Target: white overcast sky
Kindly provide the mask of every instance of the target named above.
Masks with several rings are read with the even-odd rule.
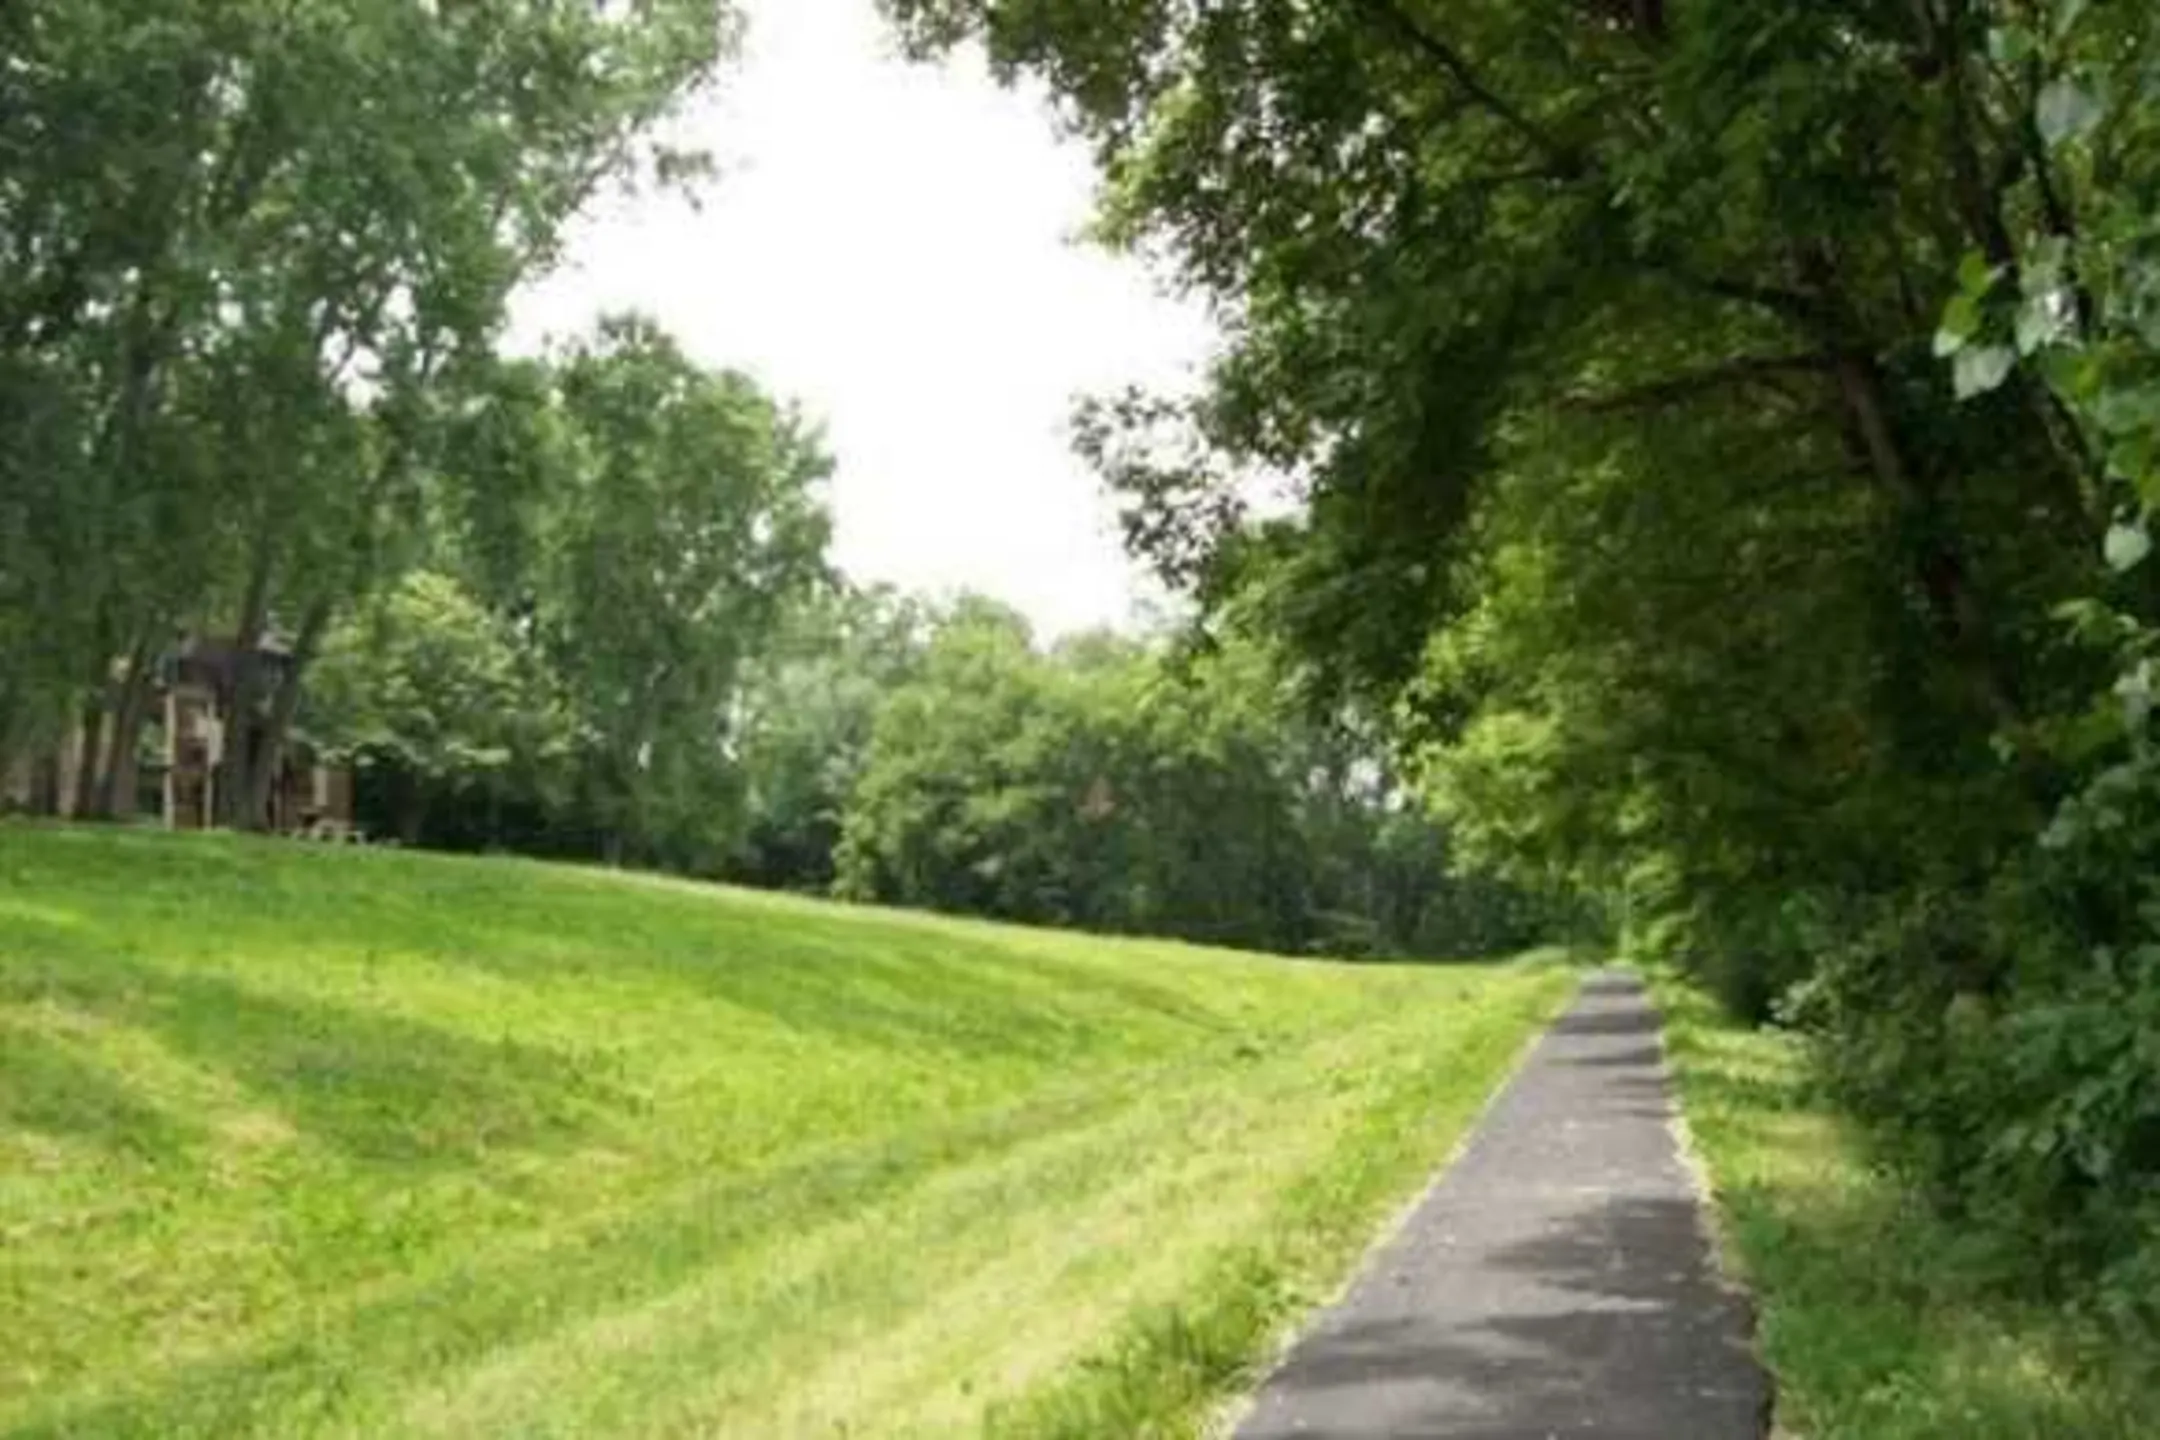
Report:
[[[603,205],[575,234],[565,267],[519,299],[513,332],[522,343],[579,330],[602,311],[634,307],[654,313],[703,363],[740,367],[823,422],[840,468],[832,489],[838,563],[852,576],[934,593],[972,587],[1016,604],[1048,634],[1128,620],[1145,586],[1119,549],[1109,500],[1070,450],[1066,426],[1075,395],[1132,381],[1177,383],[1205,358],[1214,333],[1199,305],[1165,298],[1137,261],[1108,255],[1074,239],[1089,213],[1094,180],[1085,151],[1059,139],[1040,95],[1000,90],[972,54],[933,68],[898,59],[870,0],[749,0],[745,54],[690,117],[690,134],[717,155],[723,171],[700,209],[655,196]]]

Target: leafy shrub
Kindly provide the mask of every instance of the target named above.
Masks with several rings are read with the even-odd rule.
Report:
[[[2125,1324],[2160,1322],[2160,1317],[2160,1103],[2160,906],[2147,905],[2149,941],[2124,950],[2080,948],[2073,899],[2060,856],[2046,856],[2009,869],[1981,894],[1929,893],[1894,910],[1857,941],[1827,954],[1814,976],[1795,990],[1784,1014],[1809,1030],[1825,1081],[1839,1101],[1869,1126],[1884,1159],[1913,1178],[1937,1207],[1968,1224],[1974,1248],[1987,1250],[2003,1279],[2085,1297]]]

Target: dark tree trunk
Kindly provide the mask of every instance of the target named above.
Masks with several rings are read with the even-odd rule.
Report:
[[[76,761],[67,813],[79,820],[93,817],[99,790],[99,762],[107,714],[102,696],[94,696],[84,706],[77,738]]]
[[[29,807],[33,814],[48,817],[57,815],[60,809],[62,785],[62,767],[58,747],[45,750],[32,765]]]
[[[407,847],[419,845],[423,835],[431,798],[427,779],[415,771],[401,767],[397,792],[398,798],[395,821],[398,840]]]
[[[272,567],[270,526],[266,523],[257,530],[249,575],[232,641],[234,673],[226,711],[226,750],[216,797],[217,823],[228,828],[258,828],[247,821],[247,802],[253,753],[249,743],[261,697],[260,651],[268,623],[268,592]]]
[[[1924,474],[1911,464],[1899,439],[1885,399],[1880,371],[1871,357],[1846,351],[1835,361],[1835,372],[1847,415],[1872,473],[1907,521],[1920,532],[1911,561],[1942,645],[1980,706],[1997,726],[2012,726],[2022,718],[2023,704],[1996,652],[1990,619],[1956,540],[1943,531],[1939,503]]]
[[[147,715],[154,657],[148,637],[141,637],[133,645],[115,705],[101,780],[97,792],[94,814],[103,819],[125,818],[135,813],[135,789],[137,773],[137,752]]]
[[[271,699],[270,709],[258,732],[258,744],[249,752],[241,783],[241,829],[260,830],[268,824],[270,793],[282,768],[286,744],[302,693],[306,672],[319,651],[331,619],[331,601],[322,598],[312,603],[306,612],[288,664]]]

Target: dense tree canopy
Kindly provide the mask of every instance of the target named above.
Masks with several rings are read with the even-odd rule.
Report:
[[[544,629],[482,606],[455,577],[423,570],[372,603],[334,636],[310,693],[309,738],[363,764],[362,801],[371,821],[413,842],[615,856],[692,873],[865,900],[1106,931],[1170,935],[1298,953],[1456,958],[1572,932],[1581,917],[1505,882],[1456,876],[1447,833],[1410,800],[1367,735],[1313,719],[1285,685],[1273,656],[1249,639],[1197,658],[1162,641],[1089,633],[1044,648],[1009,607],[972,595],[939,605],[834,581],[774,602],[785,613],[776,635],[737,629],[689,640],[686,655],[755,657],[703,701],[670,700],[662,732],[673,758],[627,778],[586,727],[592,696],[621,693],[549,651]],[[653,784],[657,802],[643,811],[626,785]],[[670,619],[651,597],[640,612]],[[533,614],[554,603],[535,591]]]
[[[651,139],[679,96],[713,70],[731,31],[720,0],[567,6],[508,0],[442,6],[386,0],[31,0],[0,17],[0,425],[8,437],[0,468],[0,766],[77,725],[104,763],[81,767],[80,812],[116,807],[111,787],[135,745],[151,670],[177,630],[230,636],[243,663],[239,711],[263,716],[262,739],[219,795],[227,823],[256,826],[306,675],[339,614],[410,561],[412,521],[463,389],[485,368],[510,288],[552,256],[562,225],[599,186],[643,174],[677,175],[688,162]],[[272,634],[295,661],[272,674],[251,659]]]
[[[369,796],[404,837],[419,840],[426,810],[441,810],[445,839],[499,828],[505,804],[570,848],[709,872],[732,850],[742,801],[740,768],[731,752],[753,661],[765,653],[793,610],[825,585],[826,516],[819,488],[830,467],[815,434],[742,375],[700,369],[646,319],[617,316],[548,360],[516,362],[468,396],[435,486],[443,503],[412,537],[426,568],[372,597],[337,631],[310,687],[309,735],[323,750],[378,772]]]
[[[560,723],[543,688],[532,684],[512,627],[473,598],[453,577],[423,569],[372,597],[331,634],[309,685],[302,722],[327,753],[397,770],[405,791],[396,829],[406,841],[418,840],[430,785],[492,779],[520,756],[541,755],[550,738],[542,727]]]
[[[886,696],[919,672],[930,616],[924,602],[882,586],[861,589],[845,584],[825,588],[787,616],[781,632],[756,661],[740,706],[735,748],[744,782],[744,828],[733,873],[760,885],[825,892],[834,884],[842,831]]]
[[[828,522],[813,489],[831,469],[815,436],[771,404],[744,376],[703,374],[655,331],[640,322],[606,323],[597,342],[574,350],[560,367],[560,401],[576,461],[544,546],[550,572],[539,594],[537,618],[544,646],[574,705],[576,739],[590,783],[588,794],[607,831],[695,848],[710,811],[736,802],[712,783],[744,667],[767,643],[785,609],[821,575]]]
[[[1041,75],[1102,163],[1106,233],[1159,254],[1227,320],[1230,346],[1199,396],[1109,396],[1085,414],[1084,445],[1127,496],[1132,539],[1215,607],[1256,605],[1323,688],[1379,710],[1462,843],[1488,866],[1607,897],[1634,939],[1716,974],[1735,1000],[1813,1023],[1834,1081],[1949,1203],[2014,1222],[2021,1261],[2111,1273],[2103,1294],[2136,1310],[2153,1296],[2160,1148],[2155,1009],[2150,635],[2156,594],[2142,515],[2156,484],[2160,18],[2149,6],[2062,0],[1651,0],[1248,0],[1097,5],[1054,0],[887,0],[905,35],[928,50],[976,37],[1007,72]],[[1290,478],[1302,503],[1289,519],[1257,521],[1242,502],[1256,467]]]
[[[730,45],[723,0],[557,5],[516,0],[31,0],[0,22],[0,780],[34,768],[40,809],[124,814],[157,692],[178,660],[224,666],[234,727],[214,818],[259,828],[291,740],[358,764],[368,824],[430,844],[518,847],[1061,924],[1341,953],[1460,953],[1522,938],[1564,914],[1612,914],[1628,947],[1696,968],[1747,1012],[1807,1026],[1830,1084],[1940,1202],[2014,1244],[2015,1263],[2146,1319],[2160,1290],[2160,751],[2153,743],[2160,590],[2147,513],[2160,494],[2160,14],[2127,0],[884,0],[902,38],[923,51],[979,42],[1003,74],[1040,76],[1102,167],[1102,236],[1156,256],[1223,319],[1227,343],[1198,394],[1094,396],[1077,436],[1123,499],[1130,544],[1200,602],[1189,637],[1037,639],[1014,613],[979,597],[936,603],[854,588],[830,571],[817,430],[746,377],[699,366],[649,318],[617,317],[536,357],[500,353],[507,295],[550,263],[569,217],[604,185],[695,176],[662,123]],[[1288,514],[1251,504],[1258,478],[1289,488]]]
[[[880,703],[846,808],[836,862],[842,895],[1105,931],[1152,933],[1294,952],[1452,956],[1501,950],[1548,934],[1560,916],[1509,886],[1451,876],[1446,841],[1431,820],[1406,809],[1377,752],[1341,727],[1317,723],[1289,698],[1272,656],[1251,641],[1236,641],[1203,658],[1100,633],[1037,649],[1024,619],[996,603],[970,598],[939,618],[918,660]]]

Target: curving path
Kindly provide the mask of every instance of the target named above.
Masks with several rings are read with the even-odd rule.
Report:
[[[1375,1440],[1379,1437],[1428,1437],[1432,1440],[1757,1440],[1765,1433],[1769,1388],[1750,1351],[1748,1306],[1716,1278],[1692,1181],[1679,1156],[1655,1010],[1634,978],[1609,971],[1589,979],[1576,1003],[1533,1050],[1466,1148],[1337,1306],[1323,1314],[1267,1381],[1236,1434],[1242,1440]]]

